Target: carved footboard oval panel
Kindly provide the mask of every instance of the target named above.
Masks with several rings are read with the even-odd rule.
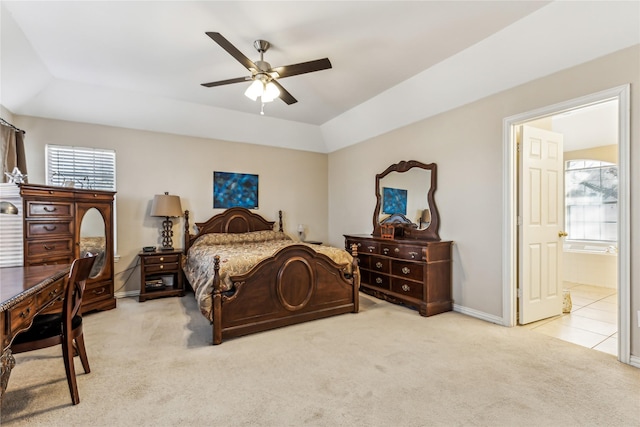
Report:
[[[357,303],[353,302],[357,294],[357,285],[354,293],[354,281],[345,276],[344,267],[336,264],[328,257],[302,245],[292,245],[282,249],[273,256],[262,261],[246,274],[232,277],[236,292],[231,296],[221,298],[221,314],[219,323],[214,322],[214,343],[222,342],[222,337],[232,337],[271,329],[349,312],[357,312]]]
[[[292,311],[296,311],[305,307],[313,295],[316,281],[316,275],[308,260],[301,257],[294,257],[287,260],[280,268],[277,275],[276,288],[278,298],[283,307],[287,310]]]

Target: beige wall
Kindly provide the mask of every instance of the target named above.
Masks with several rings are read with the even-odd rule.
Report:
[[[435,197],[441,216],[440,236],[444,240],[454,240],[453,293],[455,305],[501,319],[503,288],[502,280],[503,156],[503,118],[515,115],[626,84],[631,83],[631,239],[631,260],[640,252],[640,178],[640,114],[640,44],[610,55],[520,86],[330,154],[329,159],[329,230],[331,243],[340,244],[344,233],[370,233],[372,229],[372,214],[375,204],[374,186],[375,174],[381,172],[392,163],[415,159],[426,163],[435,162],[438,166],[438,188]],[[637,323],[637,312],[640,308],[640,263],[631,263],[631,349],[633,355],[640,355],[640,330]]]
[[[278,210],[282,210],[286,231],[293,236],[297,236],[297,224],[306,224],[307,239],[327,241],[327,155],[258,145],[236,143],[78,123],[43,119],[14,115],[15,125],[26,130],[26,153],[28,161],[29,183],[45,183],[44,155],[45,143],[114,149],[116,153],[117,207],[117,251],[121,258],[116,265],[116,293],[139,291],[139,270],[135,270],[124,286],[131,268],[135,267],[137,260],[136,254],[146,245],[160,245],[159,231],[162,219],[149,217],[153,196],[167,191],[181,197],[182,207],[190,211],[191,223],[203,221],[222,210],[212,208],[212,185],[213,171],[250,173],[259,175],[259,213],[268,219],[278,221]],[[184,221],[180,219],[174,221],[174,247],[182,247]]]

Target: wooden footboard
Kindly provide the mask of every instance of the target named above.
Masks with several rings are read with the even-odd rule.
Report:
[[[262,261],[248,273],[232,277],[235,292],[231,295],[223,294],[221,290],[219,271],[220,258],[215,256],[213,302],[213,344],[220,344],[223,339],[272,329],[349,312],[358,312],[360,276],[357,261],[355,244],[352,250],[354,257],[351,277],[347,276],[342,267],[335,263],[329,258],[304,245],[292,245],[282,249],[272,256]]]

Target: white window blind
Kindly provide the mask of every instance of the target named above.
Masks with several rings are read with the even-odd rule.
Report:
[[[0,267],[6,267],[19,266],[23,265],[23,247],[22,200],[19,192],[19,188],[16,184],[4,183],[0,183],[0,200],[10,202],[18,208],[18,215],[6,214],[0,214]]]
[[[116,191],[115,174],[115,151],[111,150],[47,144],[46,149],[46,168],[47,184],[57,186],[69,185],[71,181],[76,188]]]

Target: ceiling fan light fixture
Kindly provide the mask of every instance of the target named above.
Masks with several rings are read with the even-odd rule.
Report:
[[[255,79],[247,89],[245,92],[245,96],[246,96],[251,99],[251,100],[256,101],[258,97],[263,95],[264,89],[264,85],[262,81],[258,79]]]
[[[280,96],[280,91],[276,85],[272,82],[268,82],[264,87],[264,91],[261,98],[262,102],[272,102],[272,101]]]

